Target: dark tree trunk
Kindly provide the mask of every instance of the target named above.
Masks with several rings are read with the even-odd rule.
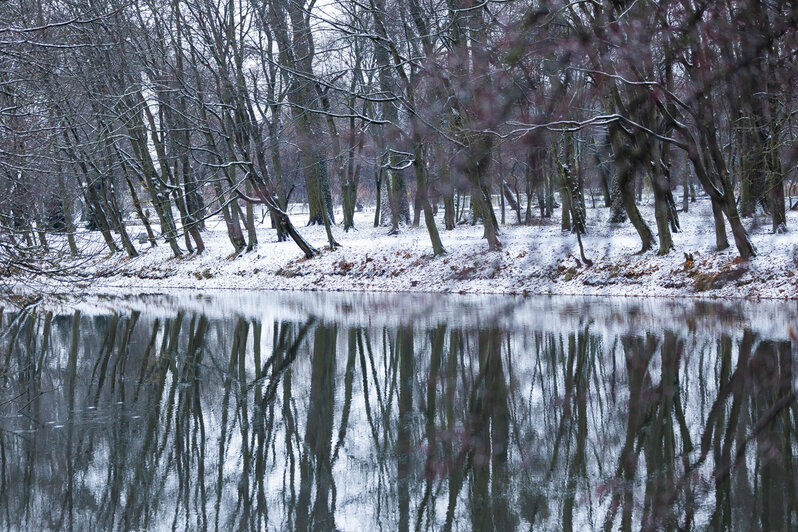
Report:
[[[428,197],[428,184],[425,171],[423,157],[423,149],[419,138],[416,138],[414,144],[414,167],[416,176],[417,188],[417,200],[424,212],[425,222],[433,249],[434,255],[444,255],[446,251],[442,244],[434,217],[433,210]]]
[[[626,214],[636,230],[641,240],[641,253],[650,250],[656,242],[652,232],[640,213],[635,200],[636,181],[635,177],[637,164],[639,157],[635,152],[639,152],[639,148],[633,139],[626,139],[618,126],[614,124],[609,127],[614,156],[618,183],[623,204]]]
[[[521,211],[520,206],[513,192],[509,186],[506,181],[502,181],[501,185],[504,196],[507,202],[511,209],[515,211],[517,216],[517,221],[520,225],[521,221]]]

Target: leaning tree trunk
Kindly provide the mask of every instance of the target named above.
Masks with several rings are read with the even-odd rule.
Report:
[[[521,211],[520,206],[512,190],[504,179],[501,183],[502,192],[507,203],[514,212],[515,210],[517,217],[517,221],[520,226],[521,222]]]
[[[416,137],[414,144],[414,166],[416,177],[418,198],[424,213],[426,226],[430,237],[434,255],[444,255],[446,251],[441,241],[434,217],[433,210],[428,197],[428,185],[425,172],[423,157],[423,152],[420,138]]]
[[[65,185],[63,181],[63,177],[59,177],[61,184],[62,197],[61,201],[61,205],[64,215],[65,231],[71,255],[78,255],[79,253],[75,238],[74,209],[74,202],[71,194],[67,193]],[[60,176],[63,176],[63,172],[59,172]]]
[[[127,163],[121,156],[118,147],[114,142],[115,149],[122,168],[125,180],[127,184],[131,199],[133,205],[137,215],[145,229],[148,241],[151,247],[156,247],[157,245],[156,238],[149,220],[142,207],[139,197],[129,173]]]
[[[609,128],[615,161],[615,165],[620,193],[625,212],[638,233],[642,244],[641,253],[650,250],[656,241],[651,230],[643,218],[638,209],[635,198],[635,172],[636,162],[640,158],[634,156],[633,149],[638,149],[637,145],[633,148],[629,144],[634,139],[625,139],[619,125],[611,124]]]
[[[498,224],[492,204],[489,185],[486,179],[486,175],[490,160],[493,139],[484,133],[469,140],[468,145],[469,156],[465,163],[464,172],[468,178],[471,185],[472,195],[472,201],[476,201],[475,209],[482,218],[484,227],[484,236],[488,241],[489,251],[497,251],[501,249],[501,243],[498,237]]]
[[[236,206],[231,204],[236,196],[234,191],[229,192],[231,199],[228,200],[220,182],[219,179],[213,179],[214,188],[220,208],[227,230],[228,237],[234,248],[234,253],[238,254],[244,249],[246,245],[239,220]]]
[[[126,226],[124,222],[123,215],[117,201],[114,187],[111,187],[111,190],[106,192],[107,200],[104,202],[108,208],[108,211],[119,234],[122,245],[129,257],[137,257],[138,253],[129,236]]]
[[[125,124],[134,153],[137,159],[137,164],[131,166],[136,168],[147,188],[154,208],[161,224],[161,231],[170,246],[175,257],[179,257],[183,255],[176,241],[177,236],[168,191],[163,180],[155,169],[146,136],[146,129],[141,120],[141,111],[138,107],[148,105],[139,91],[134,102],[131,97],[126,101],[127,113]],[[145,108],[151,119],[151,113]]]

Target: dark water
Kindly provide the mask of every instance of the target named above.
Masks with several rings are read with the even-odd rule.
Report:
[[[796,416],[796,304],[685,301],[313,294],[224,294],[105,298],[57,308],[5,309],[0,326],[0,528],[12,530],[568,530],[796,530],[798,523]]]

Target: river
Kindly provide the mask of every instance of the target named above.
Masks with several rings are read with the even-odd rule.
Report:
[[[798,524],[798,408],[795,403],[798,306],[795,302],[673,300],[291,292],[179,292],[175,294],[94,297],[2,311],[0,335],[0,528],[10,530],[498,530],[794,530]]]

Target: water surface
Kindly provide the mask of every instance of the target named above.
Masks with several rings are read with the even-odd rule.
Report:
[[[650,529],[793,530],[798,526],[796,415],[796,303],[682,300],[291,293],[184,293],[171,296],[107,297],[24,309],[5,308],[0,324],[0,528],[76,530],[646,530]]]

